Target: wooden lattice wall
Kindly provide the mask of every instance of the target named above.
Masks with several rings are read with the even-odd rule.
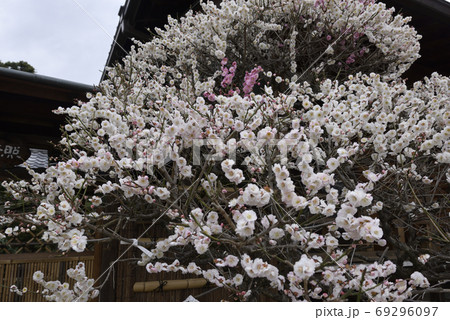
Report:
[[[46,300],[37,291],[41,292],[43,288],[33,281],[32,277],[34,272],[39,270],[43,272],[46,280],[58,280],[62,282],[68,282],[72,286],[74,281],[67,276],[66,269],[73,268],[80,262],[84,262],[86,270],[86,275],[92,279],[94,276],[94,257],[92,252],[88,252],[81,254],[62,256],[59,253],[43,253],[21,254],[0,254],[0,302],[41,302]],[[20,289],[27,287],[27,292],[21,296],[14,293],[10,292],[10,285],[15,285]]]
[[[57,245],[42,240],[42,236],[45,230],[37,230],[35,231],[31,231],[25,234],[21,234],[18,236],[11,236],[4,239],[2,243],[0,243],[0,254],[17,254],[24,253],[57,252]]]

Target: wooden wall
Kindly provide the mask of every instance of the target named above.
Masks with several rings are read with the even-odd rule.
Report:
[[[68,254],[66,257],[56,253],[40,253],[18,254],[4,254],[0,255],[0,302],[40,302],[45,301],[41,294],[35,292],[44,290],[41,286],[34,282],[32,278],[34,272],[39,270],[44,273],[44,280],[48,281],[58,280],[62,282],[67,282],[73,285],[74,281],[67,276],[66,269],[73,268],[80,262],[84,262],[86,270],[86,275],[92,279],[94,276],[94,257],[92,251],[80,254]],[[11,285],[15,285],[20,289],[26,287],[28,291],[21,296],[10,292]]]

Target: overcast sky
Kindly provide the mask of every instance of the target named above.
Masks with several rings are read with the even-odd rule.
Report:
[[[38,74],[89,84],[98,84],[113,40],[107,34],[113,37],[119,21],[118,11],[126,0],[0,0],[0,58],[2,62],[24,60],[31,64],[36,70]],[[97,21],[98,25],[90,18],[89,14]],[[80,4],[88,13],[82,10]]]

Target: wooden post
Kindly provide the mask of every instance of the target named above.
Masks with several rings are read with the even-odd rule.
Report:
[[[93,277],[96,281],[94,284],[95,288],[96,287],[101,285],[100,277],[102,270],[101,272],[102,252],[102,244],[101,242],[97,242],[94,246],[94,251],[93,272]],[[92,301],[98,302],[100,298],[100,296],[97,297],[97,298]],[[95,238],[99,238],[100,235],[97,233]]]
[[[400,242],[406,244],[405,228],[401,227],[399,227],[397,228]]]
[[[101,252],[97,254],[96,259],[100,256],[100,268],[98,284],[103,284],[103,286],[100,290],[99,301],[104,302],[115,302],[116,300],[115,284],[118,279],[115,279],[115,274],[113,270],[109,270],[110,265],[116,260],[118,256],[119,244],[119,240],[113,240],[106,243],[101,243]],[[97,260],[96,264],[99,263]],[[98,269],[98,265],[96,268]]]

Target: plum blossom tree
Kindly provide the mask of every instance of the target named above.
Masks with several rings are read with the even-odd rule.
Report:
[[[68,117],[61,142],[64,158],[43,173],[31,172],[32,182],[3,182],[15,200],[8,203],[9,211],[2,215],[0,222],[5,224],[13,219],[46,228],[44,238],[58,245],[60,250],[84,251],[90,230],[138,247],[143,251],[139,263],[151,273],[179,271],[200,276],[219,287],[224,287],[233,299],[258,301],[265,296],[275,300],[310,301],[401,301],[415,298],[430,286],[439,287],[450,273],[441,262],[449,259],[448,195],[444,193],[449,181],[449,77],[434,74],[408,88],[400,76],[419,56],[419,36],[405,18],[373,0],[225,0],[218,6],[211,2],[204,2],[200,13],[189,12],[178,21],[169,17],[167,26],[149,43],[136,43],[122,64],[110,69],[99,93],[86,95],[89,101],[55,111]],[[123,223],[147,222],[149,231],[160,221],[167,227],[167,236],[152,243],[141,243],[142,232],[131,238],[121,232]],[[375,246],[397,251],[397,260],[391,261],[382,256],[376,261],[364,258],[364,251]],[[398,239],[396,224],[408,230],[409,241],[405,243]],[[426,221],[434,230],[428,235],[417,226],[419,221]],[[23,202],[31,203],[33,210],[24,212],[18,209]],[[433,247],[423,247],[423,238],[431,238]],[[5,229],[1,236],[11,236],[12,230]]]

